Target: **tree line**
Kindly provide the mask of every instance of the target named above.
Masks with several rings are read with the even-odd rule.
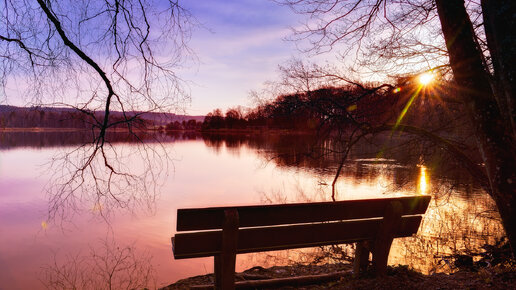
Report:
[[[26,108],[20,107],[2,106],[2,110],[0,110],[0,128],[58,128],[91,129],[95,123],[103,118],[102,113],[92,111],[87,114],[75,109],[49,108],[34,107]],[[122,114],[110,116],[110,121],[114,124],[112,128],[127,128],[126,119]],[[153,125],[152,121],[142,118],[137,116],[132,123],[133,128],[146,128]]]
[[[449,127],[457,121],[459,115],[450,113],[449,106],[445,111],[439,99],[453,95],[453,88],[444,78],[434,84],[431,89],[422,89],[416,80],[415,76],[398,78],[395,85],[362,84],[359,86],[349,85],[337,87],[333,86],[326,86],[310,91],[280,95],[253,108],[245,110],[241,107],[228,109],[224,114],[221,109],[217,109],[207,114],[201,128],[205,130],[222,129],[232,130],[249,129],[261,129],[307,131],[330,132],[346,130],[352,130],[357,127],[373,127],[395,122],[403,114],[404,123],[426,127]],[[411,99],[410,110],[404,111],[407,104]]]
[[[193,131],[191,130],[197,131],[201,129],[203,122],[196,121],[195,119],[191,119],[189,120],[184,120],[180,122],[178,121],[169,122],[166,126],[161,126],[158,128],[161,132],[163,130],[170,131],[180,131],[184,130],[189,131]]]
[[[62,128],[91,130],[96,121],[102,120],[103,116],[102,112],[96,112],[92,111],[87,114],[76,109],[70,108],[28,107],[0,106],[0,128]],[[127,117],[131,118],[130,126],[141,130],[154,129],[171,131],[176,130],[200,130],[202,123],[194,119],[185,119],[180,122],[176,120],[168,122],[162,120],[168,118],[165,114],[162,118],[157,118],[147,113],[129,112],[125,115],[120,112],[113,112],[110,119],[114,125],[110,128],[123,128],[127,129]],[[188,118],[185,116],[178,116],[181,118]]]

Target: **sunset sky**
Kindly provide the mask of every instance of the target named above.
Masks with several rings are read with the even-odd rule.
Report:
[[[329,53],[314,55],[301,52],[298,47],[309,48],[308,40],[297,42],[286,40],[293,35],[292,27],[301,30],[309,16],[295,14],[289,7],[283,6],[271,0],[213,0],[207,1],[191,0],[179,2],[192,16],[199,25],[193,27],[189,43],[192,53],[184,55],[187,60],[181,67],[172,67],[173,73],[186,82],[191,102],[181,104],[182,90],[174,92],[166,81],[161,82],[160,76],[155,78],[160,85],[153,83],[154,89],[149,97],[163,105],[164,110],[203,116],[217,108],[224,110],[238,106],[255,107],[250,97],[250,91],[262,91],[266,82],[280,80],[279,66],[295,59],[322,65],[327,64],[346,69],[356,59],[351,52],[343,65],[340,53],[353,43],[338,42]],[[14,62],[7,67],[14,70],[8,76],[4,91],[0,91],[0,104],[20,106],[64,104],[81,106],[87,102],[91,110],[104,109],[105,99],[95,93],[105,89],[96,73],[72,51],[67,48],[50,52],[65,57],[61,64],[51,63],[42,58],[35,72],[31,72],[30,65],[22,49],[19,59],[24,65]],[[80,19],[73,15],[74,8],[64,5],[59,8],[59,15],[71,14],[64,23],[68,34],[82,39],[74,39],[89,56],[109,74],[117,56],[110,40],[103,39],[97,29],[109,29],[110,17],[103,15],[82,28]],[[40,36],[45,34],[44,25],[31,36],[30,24],[37,27],[40,21],[48,21],[43,14],[27,23],[21,21],[20,26],[28,45],[46,47]],[[134,59],[125,58],[123,62],[127,69],[122,75],[132,82],[131,86],[144,87],[142,83],[144,66]],[[174,39],[162,38],[157,42],[150,42],[161,61],[175,63]],[[148,104],[144,100],[132,95],[132,88],[119,86],[116,90],[126,98],[122,102],[133,110],[152,110],[155,103]],[[163,32],[161,17],[171,17],[166,14],[153,14],[157,18],[150,18],[152,37]],[[355,68],[361,81],[378,81],[378,76],[366,76],[364,67]],[[408,66],[413,71],[421,71],[437,65],[421,62],[423,67]],[[54,32],[47,32],[53,36],[50,41],[59,48],[63,42]],[[404,72],[397,61],[388,64],[395,69],[395,73]],[[156,11],[165,10],[167,6],[159,7],[163,2],[156,0]],[[93,13],[95,7],[84,7],[84,2],[79,9]],[[138,53],[135,45],[125,54]],[[112,82],[117,83],[117,72],[112,75]],[[11,44],[12,51],[21,52],[15,45]],[[29,8],[22,5],[18,8],[21,12]],[[176,80],[172,77],[166,77],[171,83]],[[31,79],[33,73],[39,81]],[[80,29],[86,29],[84,34],[79,33]],[[48,71],[56,74],[48,77]],[[72,66],[66,65],[69,58]]]
[[[191,86],[192,102],[187,111],[191,115],[205,114],[217,107],[225,110],[229,107],[253,105],[249,97],[249,91],[261,89],[264,82],[274,80],[278,75],[278,65],[283,64],[293,57],[298,57],[302,56],[295,43],[284,39],[291,34],[290,27],[300,24],[302,17],[293,13],[288,7],[281,6],[271,1],[238,0],[215,0],[213,1],[184,1],[183,4],[205,27],[195,30],[190,44],[197,55],[198,62],[185,69],[182,74],[185,80],[195,82]],[[316,57],[321,62],[331,57],[327,55]]]
[[[266,81],[277,81],[279,77],[279,65],[284,65],[294,58],[317,63],[336,63],[336,49],[331,53],[316,56],[303,53],[296,47],[304,44],[286,40],[293,33],[291,28],[301,26],[307,16],[295,14],[289,7],[281,6],[273,1],[241,0],[224,0],[196,1],[190,0],[179,2],[193,17],[199,25],[192,28],[192,36],[188,44],[194,55],[186,55],[187,60],[181,67],[172,69],[178,76],[187,83],[191,96],[191,103],[180,104],[176,113],[186,113],[190,115],[204,115],[219,107],[224,111],[235,106],[254,107],[249,94],[252,90],[261,91]],[[43,91],[31,90],[34,83],[27,71],[31,66],[23,67],[16,63],[14,67],[18,68],[10,74],[4,91],[0,91],[0,105],[31,106],[35,104],[44,104],[63,103],[81,106],[91,98],[91,92],[105,86],[89,85],[101,81],[95,73],[91,74],[91,79],[80,74],[86,72],[87,68],[73,75],[79,80],[77,84],[67,76],[66,65],[55,66],[55,76],[44,80]],[[81,48],[109,74],[111,63],[115,58],[113,52],[111,61],[106,61],[105,56],[111,48],[109,41],[96,39],[100,36],[94,30],[108,28],[94,23],[89,26],[92,36],[85,33],[81,40],[75,40],[81,44]],[[46,35],[42,28],[38,36],[31,38],[30,32],[25,37],[28,44],[37,47],[42,44],[39,35]],[[68,34],[75,37],[77,24],[72,16],[67,23]],[[95,98],[91,109],[102,109],[105,101],[103,97]],[[150,19],[152,30],[159,34],[161,28],[158,20]],[[128,97],[132,109],[141,110],[147,109]],[[64,49],[69,52],[73,61],[84,64],[70,49]],[[155,45],[162,47],[173,47],[173,44],[167,45],[166,40]],[[61,8],[59,14],[71,13],[66,6]],[[129,79],[137,75],[134,71],[126,74]],[[110,19],[98,18],[104,26]],[[38,25],[40,19],[32,19],[31,25]],[[166,53],[161,59],[168,59],[170,52],[165,49]],[[54,37],[53,41],[62,45],[60,38]],[[26,61],[23,51],[19,60]],[[164,97],[174,99],[166,91]],[[17,47],[12,45],[11,50],[17,51]],[[53,77],[61,78],[54,83]],[[22,7],[17,9],[23,11],[27,7]],[[85,8],[92,13],[93,9]],[[76,86],[84,86],[79,90]],[[138,84],[139,79],[134,80]]]

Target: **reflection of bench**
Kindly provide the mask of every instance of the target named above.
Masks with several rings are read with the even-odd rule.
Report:
[[[234,288],[235,266],[236,254],[337,244],[357,242],[354,267],[355,272],[366,269],[369,263],[369,251],[373,254],[373,268],[376,274],[381,275],[385,273],[390,248],[393,238],[410,236],[416,233],[430,200],[430,196],[407,197],[329,202],[271,205],[206,208],[178,209],[177,216],[177,234],[172,239],[174,255],[175,259],[214,256],[215,262],[215,281],[217,288],[228,289]],[[184,233],[180,231],[191,231]]]

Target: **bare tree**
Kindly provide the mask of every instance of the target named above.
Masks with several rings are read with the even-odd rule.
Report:
[[[41,105],[74,108],[83,115],[82,119],[89,124],[91,141],[52,160],[55,179],[50,186],[51,194],[50,216],[62,210],[64,205],[75,207],[78,201],[90,200],[99,209],[106,209],[110,202],[124,208],[135,203],[137,191],[144,196],[150,187],[154,187],[158,174],[163,173],[163,159],[167,159],[166,151],[159,152],[159,146],[152,148],[144,144],[134,152],[120,151],[109,143],[108,130],[124,125],[133,139],[142,141],[138,131],[144,127],[139,121],[140,112],[178,110],[189,98],[185,83],[176,72],[190,54],[187,42],[190,36],[190,29],[195,23],[189,12],[176,1],[118,0],[96,1],[6,0],[0,2],[0,70],[2,90],[6,103],[15,98],[25,98],[34,104]],[[122,164],[120,160],[134,153],[141,154],[143,172],[137,173],[127,164]],[[115,110],[122,112],[122,118],[113,118],[111,113]],[[77,192],[91,192],[88,196],[76,196]],[[152,194],[146,200],[153,200]]]
[[[481,179],[485,189],[495,200],[512,247],[513,256],[516,252],[516,172],[515,117],[514,104],[515,96],[514,67],[516,52],[515,36],[516,22],[513,16],[516,9],[514,1],[468,1],[454,0],[446,1],[412,0],[400,1],[378,0],[352,1],[330,0],[278,1],[291,7],[294,11],[308,16],[306,25],[294,31],[294,39],[310,39],[308,51],[316,53],[334,48],[337,44],[344,43],[348,46],[348,52],[354,52],[359,65],[367,65],[373,72],[387,75],[419,72],[449,65],[452,71],[451,80],[456,92],[448,98],[456,101],[452,103],[466,117],[474,136],[476,156],[468,156],[462,148],[437,133],[405,122],[402,113],[394,124],[385,124],[371,130],[399,130],[423,137],[454,153],[475,177]],[[415,98],[411,97],[407,100],[404,112],[408,110]],[[443,100],[445,106],[452,106],[448,100]]]
[[[16,1],[3,1],[3,13],[0,21],[5,24],[0,32],[2,47],[2,69],[4,94],[8,95],[5,86],[14,81],[23,81],[27,87],[21,93],[30,94],[33,101],[40,103],[68,105],[75,107],[87,115],[93,110],[104,110],[102,118],[91,116],[95,121],[92,125],[100,130],[99,139],[105,134],[105,130],[115,124],[110,123],[109,112],[113,108],[124,111],[135,109],[142,111],[175,108],[187,96],[181,79],[177,75],[174,69],[181,65],[188,48],[185,44],[189,37],[190,15],[175,1],[169,1],[165,4],[151,1],[50,1],[37,1],[37,5],[29,1],[20,0]]]

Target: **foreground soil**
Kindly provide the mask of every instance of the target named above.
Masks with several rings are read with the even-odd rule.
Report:
[[[269,268],[255,267],[235,275],[237,281],[247,280],[279,278],[307,275],[317,275],[340,271],[349,271],[337,280],[309,285],[297,285],[278,287],[273,289],[516,289],[516,268],[489,267],[474,271],[460,271],[450,275],[441,273],[426,275],[410,270],[406,266],[390,267],[385,277],[376,278],[367,273],[358,278],[353,278],[350,264],[327,264],[318,266],[311,265],[277,266]],[[192,286],[199,285],[213,285],[213,274],[210,274],[183,279],[162,289],[188,289]],[[271,289],[273,288],[259,288],[263,289]]]

